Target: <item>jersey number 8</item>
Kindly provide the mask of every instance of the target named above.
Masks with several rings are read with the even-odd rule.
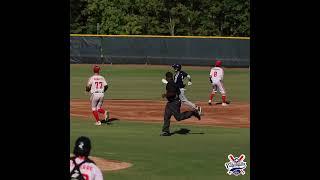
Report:
[[[217,71],[214,71],[214,77],[218,76],[217,75]]]

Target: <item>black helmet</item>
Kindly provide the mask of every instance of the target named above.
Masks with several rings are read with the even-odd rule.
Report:
[[[175,64],[171,66],[173,67],[175,71],[180,71],[182,67],[180,64]]]
[[[91,148],[91,142],[89,138],[87,137],[82,136],[80,137],[76,140],[74,149],[73,154],[76,156],[87,156],[85,157],[89,156]]]

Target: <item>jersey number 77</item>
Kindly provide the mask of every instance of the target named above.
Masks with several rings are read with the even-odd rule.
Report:
[[[102,82],[95,82],[96,88],[97,89],[102,89]],[[100,88],[99,86],[100,84]]]

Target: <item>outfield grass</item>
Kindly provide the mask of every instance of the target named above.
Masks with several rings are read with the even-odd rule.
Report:
[[[192,134],[184,135],[176,134],[170,137],[160,137],[161,124],[155,124],[136,122],[122,121],[116,121],[110,126],[94,126],[92,121],[76,118],[72,118],[70,122],[71,124],[71,140],[70,148],[72,149],[76,138],[80,136],[88,136],[92,141],[93,148],[91,155],[101,157],[108,159],[129,162],[134,165],[127,169],[111,172],[104,172],[105,179],[122,180],[130,179],[147,180],[197,180],[210,180],[249,179],[250,170],[249,157],[249,128],[224,128],[200,126],[175,124],[170,127],[172,131],[182,128],[190,129],[192,133],[204,133],[202,134]],[[248,166],[246,170],[246,175],[237,177],[227,175],[224,163],[228,161],[226,156],[230,153],[237,156],[242,153],[246,155],[246,161]]]
[[[101,74],[105,76],[109,84],[109,88],[105,98],[108,99],[147,99],[156,100],[161,99],[160,96],[164,90],[164,86],[161,81],[167,71],[173,71],[169,66],[157,66],[143,65],[138,67],[136,66],[114,66],[111,65],[107,66],[103,66],[102,69]],[[249,69],[225,69],[225,74],[224,83],[229,99],[233,101],[250,102],[250,73]],[[184,66],[186,67],[181,68],[191,75],[192,79],[193,85],[187,87],[186,96],[192,101],[202,100],[203,101],[207,101],[211,88],[208,77],[210,68],[204,69],[195,68]],[[71,99],[75,98],[88,99],[88,96],[85,92],[85,87],[88,79],[92,74],[92,65],[75,65],[71,65],[70,73]]]

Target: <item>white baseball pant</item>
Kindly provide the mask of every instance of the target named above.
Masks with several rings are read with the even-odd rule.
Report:
[[[102,107],[104,98],[104,93],[93,93],[90,98],[91,103],[92,111],[96,111],[100,109]]]
[[[226,93],[222,82],[220,81],[213,81],[212,84],[213,88],[212,92],[213,94],[217,92],[218,91],[223,95],[227,94]]]
[[[179,97],[181,101],[181,102],[195,110],[197,110],[197,109],[196,105],[188,100],[185,95],[185,89],[183,88],[181,88],[180,91],[181,92],[179,96]]]

